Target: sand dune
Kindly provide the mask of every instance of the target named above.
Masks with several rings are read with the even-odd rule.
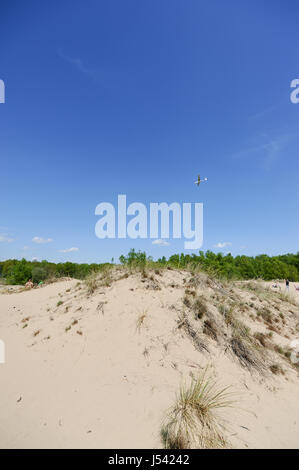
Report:
[[[225,424],[225,435],[233,448],[299,448],[299,391],[298,371],[288,358],[290,341],[298,338],[299,316],[298,306],[279,297],[278,292],[271,291],[268,283],[259,282],[222,284],[205,276],[170,270],[148,273],[145,278],[140,272],[130,273],[115,268],[109,280],[99,280],[97,289],[89,295],[84,282],[73,280],[59,282],[28,291],[0,295],[0,337],[6,345],[6,363],[0,365],[0,444],[1,448],[92,448],[154,448],[163,446],[160,436],[161,425],[169,408],[173,403],[180,384],[189,382],[207,367],[210,375],[222,386],[231,386],[237,406],[223,411],[221,417]],[[235,353],[232,346],[232,327],[225,315],[232,311],[235,317],[250,328],[250,334],[255,343],[256,364],[250,365]],[[194,302],[199,297],[208,308],[201,318],[195,318]],[[260,341],[267,343],[266,347],[261,346]]]

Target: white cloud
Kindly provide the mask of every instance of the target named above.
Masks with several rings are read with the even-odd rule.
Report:
[[[32,241],[35,243],[40,244],[49,243],[53,241],[53,239],[49,238],[45,239],[41,237],[36,236],[32,238]]]
[[[229,246],[233,245],[232,244],[231,242],[220,242],[214,245],[215,248],[223,248]]]
[[[234,158],[259,158],[265,168],[269,169],[275,161],[282,158],[287,146],[293,137],[293,135],[290,131],[290,133],[286,134],[269,135],[265,133],[260,133],[253,138],[252,141],[253,145],[249,145],[244,149],[234,154]],[[297,132],[294,134],[297,135]]]
[[[75,247],[71,247],[71,248],[59,250],[59,252],[63,253],[74,252],[79,251],[79,248]]]
[[[65,55],[61,50],[57,52],[61,58],[65,60],[80,71],[81,72],[87,75],[93,79],[94,80],[96,80],[96,72],[90,68],[86,67],[81,58],[75,58]]]
[[[156,240],[155,240],[151,243],[154,245],[164,246],[168,246],[169,244],[168,242],[162,239],[158,239]]]
[[[2,234],[4,233],[0,234],[0,242],[7,242],[9,243],[13,241],[13,238],[8,237],[7,234]]]

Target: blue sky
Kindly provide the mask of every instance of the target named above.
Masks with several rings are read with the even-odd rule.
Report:
[[[211,0],[162,0],[2,1],[0,8],[0,77],[6,84],[5,104],[0,104],[1,200],[0,205],[0,259],[27,257],[56,261],[99,262],[117,258],[132,247],[143,250],[155,257],[183,251],[184,240],[169,240],[169,246],[152,245],[152,240],[99,240],[93,231],[98,218],[94,213],[96,205],[104,201],[116,203],[118,194],[126,194],[128,202],[204,202],[204,241],[202,249],[252,255],[262,253],[275,254],[298,251],[299,106],[290,102],[290,82],[299,76],[299,62],[297,54],[299,5],[296,0]],[[193,184],[198,172],[209,178],[208,183],[198,188]]]

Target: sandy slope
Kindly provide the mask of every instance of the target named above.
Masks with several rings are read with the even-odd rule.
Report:
[[[182,299],[191,275],[184,272],[166,271],[143,279],[139,273],[113,281],[109,287],[101,286],[91,295],[87,295],[85,284],[73,280],[60,282],[26,292],[0,295],[0,337],[6,344],[6,363],[0,365],[0,448],[63,447],[132,448],[150,448],[162,446],[159,434],[163,418],[182,382],[188,382],[208,365],[211,373],[221,385],[230,385],[236,394],[237,408],[226,410],[221,417],[226,421],[226,434],[233,447],[245,448],[274,447],[299,447],[299,384],[297,371],[278,353],[270,351],[264,361],[266,371],[262,373],[242,367],[237,357],[227,348],[225,336],[216,341],[202,333],[203,319],[194,323],[209,352],[196,350],[192,339],[183,328],[178,328],[178,318],[185,309]],[[236,287],[222,288],[203,279],[196,288],[197,294],[204,293],[210,309],[220,326],[222,320],[215,304],[219,294],[221,303],[236,295],[246,307],[240,314],[253,331],[267,332],[269,326],[255,316],[255,311],[267,301],[276,317],[283,312],[284,322],[276,319],[272,340],[286,348],[291,340],[298,338],[299,307],[275,299],[276,292],[265,302],[252,292]],[[285,375],[272,375],[268,366],[275,362],[282,364]]]

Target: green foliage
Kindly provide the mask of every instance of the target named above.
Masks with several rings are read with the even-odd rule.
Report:
[[[167,260],[164,256],[155,262],[148,258],[144,252],[136,252],[132,249],[127,256],[120,256],[120,263],[130,266],[141,266],[144,268],[146,264],[150,264],[154,267],[170,267],[195,271],[205,271],[210,275],[218,278],[229,279],[262,279],[266,280],[281,279],[288,279],[291,281],[299,281],[299,253],[295,254],[287,254],[273,257],[263,254],[255,257],[241,256],[234,257],[230,254],[224,255],[221,252],[216,254],[210,251],[204,252],[200,251],[198,255],[194,254],[191,255],[182,253],[173,255]]]
[[[31,267],[25,259],[20,260],[22,261],[12,260],[7,261],[9,262],[5,262],[3,267],[2,274],[6,279],[8,284],[24,284],[31,278],[32,272]],[[5,263],[8,263],[7,266]]]
[[[262,279],[266,280],[281,279],[288,279],[293,282],[299,280],[299,254],[286,254],[278,256],[259,255],[255,257],[241,256],[234,257],[230,254],[224,255],[220,253],[216,254],[210,251],[205,252],[201,251],[197,254],[174,254],[167,260],[164,256],[155,262],[143,252],[131,249],[127,256],[121,255],[119,259],[120,263],[132,269],[136,268],[144,272],[145,268],[170,268],[185,269],[191,271],[205,271],[211,276],[226,279]],[[50,278],[71,277],[77,279],[86,279],[90,273],[101,272],[112,265],[110,263],[96,264],[80,264],[69,262],[55,264],[44,260],[42,262],[10,259],[0,262],[0,276],[9,284],[25,284],[30,278],[36,283]]]
[[[5,280],[7,284],[18,285],[24,285],[30,278],[34,283],[38,283],[41,281],[52,278],[71,277],[77,279],[84,279],[92,272],[102,271],[106,266],[110,266],[110,263],[98,264],[80,264],[68,262],[55,264],[44,260],[40,262],[34,261],[28,261],[23,259],[21,260],[8,260],[0,262],[0,276]]]
[[[123,254],[120,256],[119,260],[121,264],[129,266],[131,268],[135,267],[139,268],[143,270],[147,264],[147,263],[152,262],[152,258],[151,257],[147,257],[145,252],[140,252],[142,251],[135,252],[135,250],[131,249],[126,258]]]
[[[289,254],[271,257],[263,254],[255,257],[239,256],[234,257],[230,254],[224,255],[221,253],[216,254],[210,251],[204,253],[202,251],[197,254],[188,255],[182,254],[172,255],[167,262],[164,257],[157,261],[162,266],[167,265],[178,268],[194,270],[201,270],[219,278],[230,279],[256,279],[260,278],[265,280],[280,279],[288,279],[293,282],[299,280],[299,253],[295,254]]]
[[[32,281],[35,283],[39,283],[40,281],[44,281],[47,277],[47,270],[41,267],[34,267],[32,270]]]

